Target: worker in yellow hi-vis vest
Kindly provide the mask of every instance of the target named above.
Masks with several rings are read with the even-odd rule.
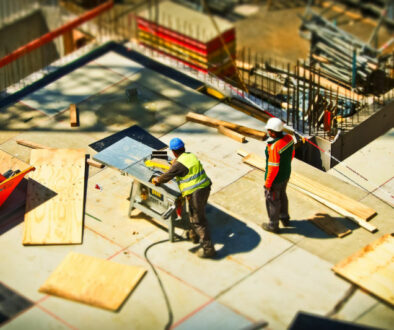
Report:
[[[183,196],[187,199],[189,204],[190,220],[191,225],[190,236],[194,243],[200,242],[201,247],[197,253],[200,258],[210,258],[214,257],[216,253],[210,237],[205,211],[211,188],[211,181],[206,174],[201,163],[193,153],[186,152],[184,144],[182,140],[178,138],[173,138],[170,142],[170,148],[176,158],[169,170],[158,177],[153,178],[152,182],[156,185],[167,182],[175,177]]]

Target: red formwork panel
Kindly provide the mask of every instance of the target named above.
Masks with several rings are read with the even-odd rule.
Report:
[[[35,169],[34,167],[30,167],[25,170],[7,179],[4,176],[0,175],[0,208],[14,190],[19,184],[21,182],[25,175],[31,171],[34,171]]]
[[[175,41],[184,47],[188,48],[197,52],[201,52],[203,54],[207,54],[221,47],[222,43],[219,35],[205,43],[199,40],[189,37],[178,32],[174,30],[163,27],[140,17],[137,17],[138,27],[139,28],[162,37],[168,37],[172,42],[176,42]],[[223,39],[225,43],[235,40],[235,27],[221,33]]]
[[[202,54],[191,49],[183,46],[178,43],[173,42],[169,40],[162,38],[147,31],[140,29],[138,31],[138,40],[150,43],[153,47],[153,43],[157,45],[157,48],[163,47],[169,48],[174,51],[190,57],[204,64],[207,64],[213,62],[218,62],[218,58],[219,59],[223,57],[228,57],[224,47],[219,48],[212,52],[206,54]],[[225,45],[232,56],[235,57],[236,50],[235,41],[225,44]]]
[[[201,67],[190,62],[182,59],[164,51],[158,49],[142,41],[140,41],[141,44],[148,48],[165,55],[178,61],[194,69],[204,73],[211,73],[219,77],[227,76],[231,76],[235,74],[235,69],[231,61],[228,64],[221,67],[214,68],[214,67],[209,68],[209,69]]]
[[[226,65],[230,61],[228,57],[226,52],[222,49],[220,53],[214,58],[206,59],[199,57],[196,58],[194,53],[183,50],[173,48],[174,44],[168,44],[158,43],[154,41],[148,36],[142,36],[139,32],[139,40],[140,44],[146,45],[156,50],[172,56],[178,59],[199,67],[202,69],[220,68]],[[231,54],[232,61],[235,59],[235,54]]]

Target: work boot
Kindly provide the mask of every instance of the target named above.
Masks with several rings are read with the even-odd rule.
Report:
[[[276,228],[271,225],[268,223],[262,223],[262,228],[266,231],[274,233],[279,233],[279,229],[278,227]]]
[[[195,231],[191,229],[187,231],[186,236],[188,240],[192,241],[193,244],[195,244],[199,243],[199,236],[194,232]]]
[[[290,219],[288,218],[283,218],[285,219],[280,219],[280,221],[284,227],[289,227],[290,225]]]
[[[215,257],[216,253],[214,247],[209,247],[211,248],[200,248],[197,252],[197,256],[201,258],[211,258]]]

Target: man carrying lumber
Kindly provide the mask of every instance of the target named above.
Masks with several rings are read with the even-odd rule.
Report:
[[[267,132],[270,138],[267,142],[267,146],[265,151],[266,157],[265,188],[265,195],[267,212],[269,217],[269,222],[261,224],[263,229],[270,232],[279,233],[279,221],[285,226],[289,226],[290,220],[288,209],[288,200],[286,192],[286,188],[290,177],[291,169],[291,162],[294,157],[294,142],[292,136],[283,133],[284,124],[279,118],[271,118],[267,121],[266,128]]]
[[[175,177],[179,185],[183,197],[185,197],[189,205],[189,209],[191,228],[189,237],[196,243],[200,241],[201,247],[197,253],[200,258],[209,258],[214,257],[216,253],[210,237],[207,220],[205,214],[205,210],[211,188],[211,181],[206,174],[201,163],[194,154],[185,151],[185,147],[183,141],[178,138],[173,138],[170,142],[170,148],[176,158],[169,170],[158,177],[153,178],[152,181],[155,185],[168,182]]]

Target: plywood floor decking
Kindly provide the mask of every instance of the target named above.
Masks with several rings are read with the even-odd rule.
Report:
[[[72,149],[35,149],[31,151],[31,157],[30,162],[37,169],[30,176],[27,191],[25,222],[23,241],[24,245],[41,244],[78,244],[82,243],[82,235],[84,200],[85,174],[86,158],[84,150]]]

